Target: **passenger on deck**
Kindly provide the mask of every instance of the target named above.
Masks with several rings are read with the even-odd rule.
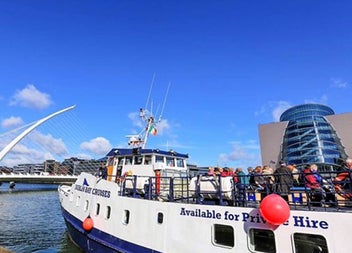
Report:
[[[352,179],[352,159],[348,158],[345,162],[345,166],[341,172],[337,175],[333,181],[334,185],[335,185],[335,189],[338,194],[347,199],[352,199],[352,183],[351,185]]]
[[[265,179],[266,183],[266,187],[268,191],[269,194],[272,191],[272,187],[275,181],[275,179],[273,175],[273,170],[270,166],[266,165],[263,166],[263,171],[262,173]]]
[[[208,171],[206,175],[209,176],[214,176],[215,175],[215,171],[214,167],[210,167],[209,166]]]
[[[291,173],[287,167],[285,162],[281,160],[280,165],[281,166],[274,171],[275,182],[273,186],[273,192],[277,193],[278,194],[288,202],[289,201],[288,196],[290,194],[291,190],[290,190],[293,185],[293,181]]]
[[[236,204],[239,206],[244,206],[244,202],[246,197],[246,187],[248,184],[248,180],[245,180],[248,178],[242,170],[242,168],[238,167],[240,168],[236,168],[235,173],[237,176],[238,182],[237,180],[236,189]]]
[[[247,169],[248,175],[248,177],[246,177],[246,186],[250,188],[255,184],[254,177],[254,171],[252,167],[248,167]]]
[[[266,184],[266,183],[265,179],[263,175],[263,171],[261,166],[256,166],[256,168],[254,170],[254,180],[255,184],[254,186],[256,190],[265,190]]]
[[[225,177],[229,176],[229,168],[227,167],[226,167],[222,168],[222,170],[220,171],[220,175],[221,177]]]
[[[300,179],[300,175],[299,171],[294,164],[291,164],[287,166],[287,167],[292,174],[293,181],[293,185],[295,186],[299,186],[303,183],[301,181],[300,183],[299,177]]]
[[[101,178],[106,180],[107,178],[107,168],[105,164],[102,164],[100,168],[99,169],[98,176],[101,177]]]
[[[329,189],[327,181],[323,179],[321,175],[318,172],[318,168],[316,164],[310,164],[312,165],[307,164],[303,172],[304,176],[305,184],[307,188],[310,188],[311,194],[311,198],[312,204],[316,206],[321,204],[328,203],[332,206],[336,204],[336,201],[334,193]]]
[[[238,179],[238,183],[242,184],[243,185],[249,184],[246,182],[249,180],[246,180],[246,176],[242,169],[243,168],[238,167],[237,169],[236,167],[235,174],[237,175]]]

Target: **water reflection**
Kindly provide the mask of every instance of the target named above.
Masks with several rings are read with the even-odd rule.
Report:
[[[36,185],[16,184],[15,189],[10,190],[6,184],[0,185],[0,245],[16,253],[27,253],[32,252],[49,253],[77,253],[81,252],[77,248],[69,239],[66,230],[65,224],[61,214],[57,189],[57,185]]]

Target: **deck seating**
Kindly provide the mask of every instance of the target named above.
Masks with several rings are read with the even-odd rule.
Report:
[[[220,191],[223,199],[228,200],[232,200],[233,198],[232,194],[233,190],[233,181],[232,177],[205,176],[198,176],[191,179],[189,188],[191,195],[196,196],[198,192],[202,199],[219,199]],[[220,189],[221,185],[221,190]]]
[[[125,180],[125,189],[128,191],[132,192],[134,189],[134,183],[135,185],[135,189],[137,194],[145,194],[145,185],[149,184],[148,183],[149,177],[140,177],[130,176],[126,176],[124,180]]]

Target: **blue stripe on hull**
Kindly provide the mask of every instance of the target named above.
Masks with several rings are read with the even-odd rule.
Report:
[[[118,238],[102,231],[94,228],[90,232],[86,233],[82,227],[82,221],[81,221],[67,212],[67,211],[62,208],[63,215],[71,240],[80,248],[85,252],[104,253],[162,253],[139,245],[137,245],[129,242]]]

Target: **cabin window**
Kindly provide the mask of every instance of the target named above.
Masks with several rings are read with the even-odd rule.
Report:
[[[106,208],[106,216],[105,214],[106,219],[110,219],[111,213],[111,208],[112,207],[108,206]]]
[[[251,250],[257,252],[274,253],[276,252],[275,237],[273,231],[269,230],[261,229],[250,229],[249,236],[249,246]]]
[[[166,165],[169,166],[173,167],[174,165],[174,158],[172,157],[166,157]]]
[[[157,222],[160,224],[164,223],[163,222],[163,213],[159,212],[158,213],[157,218]]]
[[[124,161],[124,159],[122,158],[118,158],[118,165],[123,165]]]
[[[213,242],[214,244],[219,246],[234,247],[234,230],[232,226],[218,224],[214,224],[213,227]]]
[[[125,165],[131,165],[132,163],[132,156],[130,157],[131,156],[125,158]]]
[[[96,213],[95,211],[96,216],[98,216],[100,212],[100,205],[98,202],[96,205]]]
[[[134,164],[137,165],[142,164],[142,156],[134,156]]]
[[[183,159],[177,158],[176,161],[177,167],[184,167],[184,160]]]
[[[108,166],[113,166],[114,162],[114,159],[112,158],[111,157],[108,161]]]
[[[123,224],[127,225],[129,223],[130,215],[130,211],[128,210],[124,210],[123,223]]]
[[[327,243],[325,238],[323,236],[314,234],[294,233],[293,238],[294,242],[295,250],[296,253],[315,252],[324,253],[328,253]]]
[[[89,207],[89,200],[86,200],[85,202],[84,209],[85,213],[88,209]]]
[[[158,155],[154,158],[156,159],[155,162],[158,163],[164,163],[164,156],[160,156]]]
[[[145,156],[144,164],[147,165],[151,164],[152,162],[152,156],[148,155]]]

